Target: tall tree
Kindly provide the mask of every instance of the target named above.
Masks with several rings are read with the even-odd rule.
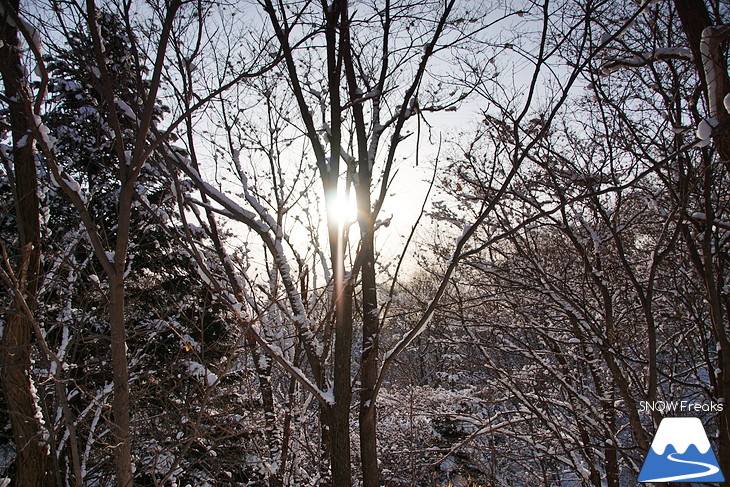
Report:
[[[176,161],[213,204],[189,201],[241,222],[260,238],[270,258],[268,293],[275,288],[287,299],[275,301],[290,322],[283,325],[302,347],[306,368],[295,366],[280,345],[257,333],[257,341],[278,364],[319,402],[323,427],[323,445],[329,456],[334,485],[349,485],[352,480],[349,415],[353,396],[359,399],[358,429],[364,485],[378,485],[382,481],[377,467],[376,414],[378,392],[396,358],[426,329],[457,265],[467,253],[467,243],[492,212],[539,137],[546,134],[579,75],[599,49],[588,48],[589,27],[595,11],[573,18],[565,16],[560,27],[572,32],[580,47],[570,61],[571,68],[543,112],[544,126],[525,136],[523,127],[536,110],[540,83],[551,76],[545,64],[556,54],[546,46],[555,26],[550,20],[557,10],[549,3],[535,7],[534,15],[541,37],[525,51],[533,67],[523,96],[511,100],[484,80],[498,78],[497,68],[484,57],[471,57],[467,48],[484,49],[495,56],[513,50],[515,43],[489,42],[489,28],[506,19],[518,19],[527,12],[510,10],[490,18],[485,10],[468,8],[452,2],[390,2],[368,6],[337,2],[313,5],[263,3],[263,12],[274,36],[283,64],[275,73],[287,80],[286,84],[261,85],[256,100],[268,110],[258,118],[287,126],[284,137],[278,128],[260,131],[263,138],[278,136],[280,152],[262,148],[260,165],[271,168],[265,179],[255,176],[262,171],[254,156],[257,138],[235,138],[224,150],[216,150],[216,162],[228,160],[226,178],[233,176],[244,192],[231,196],[224,183],[215,188],[187,160]],[[499,181],[501,185],[484,203],[453,248],[453,254],[424,312],[413,323],[411,328],[384,353],[380,339],[389,312],[388,299],[379,297],[377,274],[378,256],[374,235],[394,175],[396,156],[406,138],[416,136],[416,145],[425,144],[418,129],[428,113],[454,109],[475,90],[500,108],[507,121],[500,129],[520,140],[508,156],[512,165]],[[304,220],[289,213],[304,199],[296,196],[310,192],[311,173],[315,173],[326,212],[324,231],[329,252],[301,251],[293,234],[306,231],[313,246],[321,245],[315,225],[301,227],[290,222]],[[219,125],[225,138],[241,123],[245,132],[257,126],[236,106]],[[357,204],[357,233],[337,214],[353,190]],[[323,299],[314,300],[307,283],[318,278],[316,267],[329,282]],[[284,176],[286,156],[299,162],[290,169],[304,174],[290,183]],[[449,58],[461,69],[460,76],[440,70]],[[328,307],[323,314],[316,306],[324,301]],[[282,184],[292,185],[281,194]],[[362,337],[354,333],[362,325]],[[458,88],[443,86],[452,81]],[[303,210],[312,213],[312,205]]]
[[[100,227],[87,207],[79,184],[70,173],[63,169],[54,150],[54,141],[48,137],[48,128],[40,119],[40,105],[31,107],[27,96],[23,97],[26,105],[25,116],[27,120],[36,122],[30,126],[55,180],[67,195],[81,218],[95,254],[108,279],[109,318],[114,391],[113,402],[116,470],[118,485],[133,486],[129,386],[129,370],[127,352],[127,330],[125,318],[125,279],[130,238],[132,205],[138,189],[136,184],[140,173],[149,156],[147,141],[156,115],[157,95],[160,85],[162,65],[173,22],[181,3],[173,1],[163,17],[163,26],[149,84],[138,83],[137,90],[139,104],[135,107],[139,114],[125,102],[118,99],[114,90],[115,79],[105,56],[104,33],[99,25],[98,11],[93,1],[88,1],[84,8],[73,12],[81,17],[90,37],[92,58],[95,62],[93,71],[98,81],[97,89],[105,103],[104,118],[114,136],[114,145],[120,189],[117,202],[116,237],[114,242],[105,242]],[[39,64],[42,86],[48,83],[48,74],[39,52],[34,52],[35,61]],[[124,130],[121,121],[125,116],[136,120],[135,130]],[[141,73],[144,67],[137,65],[137,72]]]
[[[112,368],[112,428],[116,484],[133,485],[133,435],[154,432],[155,421],[144,421],[146,427],[132,430],[129,384],[140,377],[129,373],[131,368],[151,358],[142,353],[159,344],[163,363],[179,355],[154,339],[148,344],[136,334],[143,331],[159,338],[174,335],[186,345],[181,348],[202,362],[204,354],[222,355],[204,347],[222,328],[219,303],[199,272],[194,256],[175,247],[185,234],[201,235],[196,229],[175,227],[168,212],[177,195],[170,193],[175,178],[154,156],[168,144],[173,132],[185,118],[250,74],[249,69],[268,69],[270,61],[255,56],[251,64],[229,73],[194,103],[180,110],[164,129],[159,128],[163,77],[175,92],[174,82],[163,69],[176,56],[169,44],[193,31],[199,33],[206,20],[208,3],[186,4],[175,2],[139,13],[131,3],[119,4],[113,14],[97,9],[93,1],[67,8],[54,8],[52,17],[65,36],[66,45],[57,48],[58,57],[45,57],[37,50],[32,50],[41,93],[31,105],[29,96],[23,95],[24,115],[37,141],[50,183],[58,186],[71,204],[61,210],[69,227],[80,221],[83,226],[76,254],[66,253],[69,263],[78,257],[83,260],[72,276],[90,279],[85,285],[104,294],[109,328],[100,322],[99,329],[108,330]],[[204,385],[200,404],[189,404],[195,418],[190,436],[167,442],[165,454],[150,454],[141,460],[154,482],[156,478],[173,479],[198,436],[217,376],[199,361],[187,358],[172,365],[188,369],[186,373]],[[98,437],[94,434],[108,390],[105,386],[92,393],[91,404],[75,412],[85,417],[86,448],[79,462],[74,454],[75,482],[81,482]],[[174,294],[180,291],[177,303],[155,298],[155,284]],[[88,357],[96,373],[106,361],[99,357]],[[81,352],[89,342],[74,341],[74,352]],[[199,54],[194,47],[186,62],[194,65]],[[189,293],[198,290],[203,300],[192,302]],[[97,263],[88,263],[83,252],[92,252]],[[68,348],[68,336],[64,335],[59,348]],[[182,321],[190,333],[174,327]],[[51,97],[45,98],[45,88],[51,84]],[[63,404],[65,394],[57,394],[59,403]],[[164,327],[165,333],[148,328]],[[188,284],[188,289],[174,288]]]
[[[204,181],[197,179],[200,189],[262,236],[272,254],[290,300],[313,380],[301,376],[276,353],[274,358],[312,391],[320,401],[324,429],[323,442],[330,459],[332,482],[336,485],[350,485],[352,481],[350,442],[350,414],[354,373],[358,376],[360,454],[365,485],[379,485],[374,391],[378,375],[379,322],[374,235],[377,221],[391,178],[396,152],[405,135],[405,123],[421,112],[440,110],[458,102],[458,97],[438,103],[433,99],[423,106],[418,105],[417,90],[426,77],[427,65],[437,51],[447,49],[453,40],[444,38],[446,30],[469,38],[469,29],[460,30],[452,20],[454,3],[385,5],[368,8],[365,15],[379,20],[373,27],[364,29],[347,2],[337,1],[330,5],[297,7],[266,2],[263,7],[283,58],[282,72],[294,97],[297,122],[316,169],[327,209],[326,231],[329,254],[325,275],[332,278],[328,298],[331,308],[325,317],[332,322],[319,325],[325,331],[321,337],[313,336],[303,307],[299,291],[294,287],[280,243],[283,235],[280,218],[270,216],[253,192],[246,189],[245,199],[263,221],[253,221],[245,211],[215,192]],[[356,193],[359,235],[351,269],[345,269],[350,233],[339,217],[338,207],[346,203],[351,187]],[[359,318],[363,329],[359,367],[353,371],[353,333]],[[432,19],[410,33],[408,23],[421,23],[419,12]],[[377,63],[364,62],[361,49],[372,49]],[[394,90],[395,83],[407,74],[405,89]],[[313,27],[300,35],[297,27],[311,22]],[[239,145],[229,148],[235,160],[242,149]],[[399,33],[411,38],[402,44],[394,40]],[[395,61],[397,49],[403,49],[405,56],[402,61]],[[246,177],[238,165],[235,173],[246,184]],[[362,310],[356,309],[356,295],[361,300]],[[383,164],[375,176],[376,164]],[[324,42],[320,53],[317,42]]]
[[[41,250],[40,245],[40,216],[36,162],[35,137],[31,120],[27,116],[31,97],[21,47],[27,41],[34,42],[33,32],[24,23],[25,40],[20,32],[19,1],[3,1],[0,5],[0,27],[2,43],[0,47],[0,67],[11,128],[12,144],[12,160],[3,156],[3,162],[12,187],[18,238],[17,246],[16,281],[5,283],[11,290],[13,306],[6,318],[0,353],[2,385],[12,425],[17,454],[17,486],[46,486],[46,472],[50,450],[47,440],[49,434],[44,427],[33,380],[31,356],[31,349],[38,292]]]
[[[726,99],[730,89],[727,70],[727,52],[724,47],[730,29],[726,23],[728,13],[725,5],[695,1],[679,2],[645,9],[637,29],[627,30],[628,38],[616,45],[613,59],[604,65],[623,70],[608,77],[600,96],[613,96],[611,112],[618,115],[632,135],[632,145],[624,149],[628,152],[642,151],[643,157],[650,156],[657,166],[655,170],[671,200],[661,205],[663,211],[674,212],[680,233],[684,255],[676,259],[691,262],[695,280],[693,289],[702,289],[707,308],[700,314],[708,321],[700,327],[709,330],[709,349],[705,361],[714,364],[708,367],[709,384],[716,398],[727,397],[730,360],[728,353],[728,304],[724,289],[728,278],[724,231],[718,223],[726,220],[728,211],[724,189],[727,185],[728,169],[728,113]],[[611,88],[632,84],[640,86],[642,103],[648,103],[652,98],[660,102],[651,109],[667,121],[665,129],[671,128],[672,132],[653,139],[662,143],[650,144],[649,132],[659,133],[662,128],[633,113]],[[730,447],[729,413],[726,408],[716,417],[721,468],[726,471],[730,466],[727,452]],[[658,24],[663,12],[667,28],[662,31],[650,27]],[[632,62],[640,57],[644,62]]]

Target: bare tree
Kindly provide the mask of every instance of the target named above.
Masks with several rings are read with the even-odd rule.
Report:
[[[84,69],[89,72],[100,123],[113,153],[115,211],[109,228],[94,211],[83,181],[74,180],[49,132],[50,114],[43,112],[49,63],[33,43],[35,30],[20,28],[38,66],[38,93],[19,91],[16,147],[24,135],[35,140],[53,181],[65,192],[107,279],[93,289],[104,293],[108,301],[113,366],[113,443],[119,485],[133,485],[133,436],[155,434],[154,418],[142,418],[133,426],[129,362],[137,363],[144,346],[130,354],[126,346],[139,338],[129,332],[135,304],[129,298],[134,285],[151,289],[160,281],[129,280],[141,226],[153,225],[187,246],[184,258],[207,303],[234,331],[213,362],[205,360],[203,347],[178,332],[189,356],[175,355],[173,364],[198,381],[173,392],[192,399],[171,408],[186,412],[186,432],[157,443],[160,450],[142,462],[153,470],[145,473],[156,484],[175,480],[187,455],[206,447],[207,423],[227,430],[223,443],[243,436],[224,410],[225,394],[237,395],[234,380],[257,384],[245,391],[252,404],[247,417],[262,418],[249,462],[271,486],[308,483],[351,485],[360,467],[364,486],[382,485],[378,466],[378,395],[401,399],[387,390],[387,374],[402,373],[411,345],[430,344],[423,333],[435,319],[450,331],[437,345],[488,369],[480,375],[499,404],[478,420],[483,411],[466,410],[456,421],[469,425],[468,434],[443,449],[450,456],[473,440],[496,451],[485,435],[520,438],[526,449],[513,455],[532,470],[535,483],[566,480],[565,471],[580,472],[580,482],[618,486],[624,473],[637,471],[637,452],[649,448],[647,420],[641,418],[637,403],[662,397],[664,384],[692,396],[693,387],[663,377],[677,364],[662,354],[677,326],[662,326],[658,315],[671,312],[663,286],[672,279],[706,289],[711,315],[688,296],[679,308],[698,312],[697,325],[707,330],[703,316],[712,316],[712,339],[700,346],[705,362],[698,370],[726,359],[710,351],[710,341],[724,348],[724,193],[716,189],[726,171],[705,146],[700,165],[693,164],[688,149],[696,142],[647,117],[635,117],[619,90],[635,86],[628,70],[607,77],[598,73],[626,66],[634,72],[651,72],[638,82],[638,103],[656,113],[666,110],[679,129],[692,111],[692,95],[683,86],[702,71],[708,116],[694,114],[721,146],[723,83],[707,81],[712,72],[725,71],[720,46],[724,29],[707,30],[692,50],[652,49],[635,33],[663,23],[659,14],[667,5],[629,6],[611,15],[614,2],[530,3],[524,11],[461,3],[452,0],[321,3],[260,1],[252,6],[180,1],[147,5],[107,2],[121,22],[114,29],[128,42],[132,70],[128,97],[120,96],[106,45],[113,35],[93,1],[50,10],[48,27],[78,46],[77,36],[87,38]],[[446,181],[459,213],[436,212],[455,235],[421,263],[431,276],[431,285],[410,291],[419,311],[407,316],[397,314],[405,256],[413,242],[415,228],[403,248],[382,253],[377,235],[389,224],[388,194],[406,183],[396,178],[401,157],[412,151],[418,166],[430,149],[425,138],[437,132],[432,115],[459,109],[466,100],[478,100],[480,123],[474,137],[461,132],[449,151],[451,180]],[[146,196],[144,171],[153,171],[178,207],[173,226]],[[66,432],[81,423],[91,439],[104,407],[91,404],[66,416]],[[683,245],[698,276],[695,282],[665,265]],[[567,104],[579,83],[600,101]],[[75,483],[83,481],[87,453],[74,453]],[[146,207],[152,219],[136,229],[135,207]],[[719,395],[725,364],[708,373]],[[499,476],[496,461],[490,479],[507,485],[518,476]],[[352,221],[340,214],[351,198],[357,215]],[[484,315],[495,317],[492,330],[475,325]],[[689,40],[700,28],[680,18]],[[633,332],[647,341],[640,348],[626,342]],[[409,422],[415,425],[417,399],[410,400]],[[156,309],[163,323],[173,302]],[[643,197],[664,208],[659,212],[641,203]],[[171,116],[161,124],[162,98]],[[319,468],[303,471],[302,457]],[[603,426],[591,421],[591,413],[606,419]],[[454,430],[442,414],[442,431]],[[561,429],[561,422],[575,421],[575,428]],[[699,54],[713,61],[697,65]],[[90,401],[103,402],[103,390]]]
[[[641,145],[652,130],[659,128],[634,115],[619,102],[612,102],[612,113],[618,113],[623,125],[633,134],[628,151],[641,151],[643,157],[650,156],[670,200],[660,204],[661,211],[672,214],[678,225],[684,256],[691,262],[696,282],[692,287],[703,288],[707,307],[705,311],[711,325],[712,357],[713,364],[708,371],[710,385],[716,398],[726,397],[728,358],[727,354],[728,310],[721,290],[727,280],[722,226],[717,223],[726,220],[726,208],[723,192],[728,174],[727,159],[727,109],[722,102],[728,94],[727,58],[720,46],[727,37],[726,10],[718,5],[711,6],[703,2],[676,2],[664,8],[676,15],[676,20],[661,37],[642,27],[657,22],[663,10],[658,8],[645,12],[638,29],[627,32],[628,38],[616,47],[613,63],[627,68],[610,76],[605,82],[606,90],[599,91],[599,96],[608,98],[614,94],[610,87],[625,85],[629,72],[642,86],[644,100],[658,99],[653,111],[666,120],[664,128],[673,130],[673,134],[661,134],[660,143]],[[653,61],[642,67],[635,68],[625,61],[638,51],[646,51],[649,41],[665,52],[689,53],[676,60]],[[717,418],[721,468],[727,470],[728,412],[724,409]],[[697,136],[699,150],[687,150]],[[662,157],[666,157],[664,164],[657,164]]]
[[[253,338],[285,370],[318,400],[322,413],[323,447],[329,453],[334,485],[347,485],[351,482],[350,419],[353,385],[359,396],[359,423],[360,455],[365,485],[378,485],[376,426],[376,399],[392,363],[427,326],[458,262],[473,251],[466,251],[467,242],[489,216],[539,139],[545,135],[579,76],[602,46],[590,48],[588,24],[598,10],[564,20],[560,28],[579,30],[574,36],[577,46],[568,76],[559,80],[548,109],[542,111],[543,122],[534,133],[524,133],[525,122],[535,115],[539,85],[549,77],[547,65],[558,49],[546,45],[554,27],[549,20],[555,12],[548,3],[536,9],[534,18],[541,27],[539,40],[519,51],[533,66],[525,94],[518,104],[489,89],[490,64],[459,51],[459,47],[480,46],[496,54],[512,51],[517,44],[488,41],[487,28],[503,17],[480,24],[479,12],[458,10],[453,2],[426,4],[391,4],[351,9],[346,2],[315,6],[276,5],[265,1],[262,7],[284,62],[277,74],[287,79],[287,86],[263,82],[255,87],[255,97],[267,110],[259,113],[270,122],[265,131],[255,132],[256,124],[241,114],[240,103],[228,108],[219,125],[225,142],[215,154],[226,159],[230,174],[243,191],[236,200],[204,179],[203,168],[171,153],[170,159],[183,169],[209,201],[190,202],[242,223],[261,240],[271,260],[269,293],[278,288],[286,299],[277,301],[277,308],[289,321],[287,328],[301,346],[307,369],[301,369],[259,330]],[[502,108],[506,121],[497,129],[519,141],[507,155],[511,164],[460,239],[424,313],[381,359],[380,335],[388,316],[388,300],[379,305],[374,236],[380,214],[393,177],[396,152],[409,133],[407,123],[423,118],[428,112],[450,109],[475,89]],[[315,252],[308,256],[298,252],[294,236],[285,229],[295,197],[297,182],[282,177],[288,167],[300,173],[315,167],[327,212],[326,230],[329,258]],[[439,87],[437,71],[429,71],[429,64],[450,53],[461,63],[462,75],[451,95]],[[317,265],[303,264],[307,259],[324,266],[323,274],[331,283],[324,295],[329,308],[323,315],[312,307],[307,283],[315,278]],[[352,188],[358,204],[358,234],[352,245],[353,232],[339,221],[334,208]],[[298,165],[287,166],[281,153],[288,146],[305,154]],[[353,361],[353,330],[362,322],[359,361]],[[251,176],[257,173],[255,151],[271,169],[263,178]],[[231,136],[240,124],[252,137]],[[308,188],[309,172],[297,183]],[[523,16],[525,12],[507,12],[505,18]],[[281,98],[286,92],[293,95],[293,103]],[[237,289],[234,281],[222,286]],[[365,26],[362,19],[378,20]],[[304,229],[315,234],[317,226]]]
[[[24,21],[23,33],[30,45],[40,82],[40,88],[33,99],[30,93],[18,92],[21,119],[13,120],[13,127],[24,131],[25,140],[36,140],[53,179],[65,192],[82,221],[94,254],[108,279],[108,289],[111,353],[113,368],[113,427],[116,464],[116,480],[119,485],[133,485],[132,436],[130,419],[129,366],[127,351],[127,327],[125,315],[125,279],[129,265],[128,258],[133,208],[141,200],[138,183],[140,174],[155,150],[184,119],[173,120],[169,131],[161,134],[155,129],[160,113],[159,99],[164,69],[173,32],[180,36],[190,24],[179,25],[178,19],[183,17],[183,2],[174,2],[150,14],[162,26],[147,38],[152,47],[142,46],[134,32],[140,28],[131,4],[119,5],[118,13],[123,21],[123,33],[106,31],[99,26],[99,11],[94,2],[90,1],[67,10],[55,10],[57,28],[69,35],[74,32],[88,32],[89,50],[83,54],[89,64],[83,67],[91,71],[95,81],[94,85],[102,110],[101,121],[108,130],[116,160],[118,195],[113,239],[103,229],[103,223],[96,221],[84,189],[58,158],[42,112],[45,89],[49,81],[46,65],[38,44],[40,32]],[[132,62],[136,67],[136,97],[126,100],[117,95],[117,79],[106,55],[105,36],[116,36],[125,35],[130,44]],[[233,85],[236,75],[240,79],[240,70],[222,84],[213,88],[206,99],[200,99],[189,110],[197,110],[216,94]],[[184,6],[194,13],[199,11],[200,6]],[[203,15],[193,26],[202,25]]]
[[[31,341],[33,334],[33,315],[29,316],[25,311],[34,312],[37,300],[41,253],[40,244],[40,216],[36,167],[35,137],[31,133],[32,125],[26,114],[31,102],[31,94],[25,74],[25,64],[20,50],[25,41],[35,42],[32,34],[26,27],[20,31],[19,2],[0,3],[2,42],[0,49],[0,60],[5,100],[8,104],[13,145],[12,162],[3,154],[3,163],[13,188],[13,196],[19,237],[17,271],[17,295],[12,297],[13,305],[7,317],[2,340],[2,384],[9,412],[18,454],[18,469],[17,484],[24,486],[46,485],[46,474],[50,449],[47,443],[48,433],[44,428],[31,372]],[[28,38],[21,40],[23,31]]]
[[[727,324],[720,289],[726,281],[724,244],[726,170],[722,148],[724,134],[717,90],[724,86],[726,69],[717,45],[724,29],[708,23],[722,24],[723,11],[694,4],[690,21],[705,25],[704,35],[687,32],[686,6],[644,4],[638,9],[630,5],[616,15],[603,17],[588,42],[608,48],[591,68],[584,71],[586,95],[560,116],[564,121],[541,134],[517,176],[476,238],[480,242],[466,260],[475,270],[463,273],[463,287],[480,283],[485,302],[498,292],[520,297],[482,311],[494,325],[471,335],[475,343],[485,343],[484,357],[496,371],[496,380],[514,395],[516,420],[507,427],[498,415],[484,425],[481,435],[501,429],[524,432],[522,420],[555,441],[572,444],[581,460],[570,468],[583,483],[619,485],[625,476],[635,476],[652,431],[662,415],[641,410],[642,401],[697,401],[709,406],[724,397],[722,375]],[[504,117],[485,117],[485,130],[459,147],[447,183],[449,192],[475,213],[483,200],[496,193],[507,168],[501,167],[503,156],[521,143],[516,135],[504,136]],[[725,464],[724,408],[703,415],[710,432],[716,431],[721,464]],[[541,115],[520,126],[525,138],[539,133],[547,118]],[[553,417],[572,415],[573,431],[555,428]],[[488,346],[495,333],[505,337],[496,350]],[[592,423],[595,416],[603,417],[606,431]],[[463,320],[457,298],[453,321]],[[458,221],[458,214],[442,214],[444,221]],[[595,407],[590,418],[582,415],[582,408]],[[558,464],[576,456],[557,455]],[[708,71],[718,77],[706,82]],[[552,387],[542,387],[545,376]],[[508,309],[506,323],[500,317]]]

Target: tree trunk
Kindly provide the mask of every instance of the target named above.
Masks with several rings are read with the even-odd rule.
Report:
[[[727,126],[730,121],[730,116],[723,106],[723,100],[730,90],[730,78],[727,71],[727,63],[721,47],[723,42],[730,34],[727,28],[718,28],[704,31],[713,27],[713,22],[704,0],[675,0],[674,4],[693,55],[695,66],[705,94],[709,112],[706,118],[715,118],[722,129],[719,133],[712,134],[718,154],[726,169],[730,171],[730,130]]]
[[[134,192],[134,182],[125,179],[126,168],[120,168],[120,179],[122,183],[119,199],[119,209],[115,251],[112,261],[113,273],[109,276],[109,312],[113,385],[113,401],[112,405],[114,438],[116,442],[115,449],[116,480],[119,487],[133,487],[131,421],[129,379],[129,368],[127,354],[125,313],[125,270],[130,237],[131,217],[131,209]]]
[[[352,396],[351,377],[352,327],[352,284],[348,282],[341,286],[336,286],[336,326],[334,360],[334,403],[329,409],[329,418],[330,454],[332,474],[332,486],[337,487],[350,487],[352,482],[350,455],[350,442],[349,415]]]
[[[131,462],[130,409],[129,388],[129,373],[127,355],[125,321],[124,317],[125,301],[123,270],[110,278],[109,301],[109,306],[111,345],[111,353],[113,372],[113,397],[112,410],[114,418],[115,458],[117,485],[121,487],[128,487],[133,485]]]
[[[363,487],[376,487],[380,485],[377,455],[376,407],[373,395],[378,373],[378,338],[379,334],[376,280],[374,261],[374,239],[369,225],[361,225],[361,231],[363,235],[363,255],[362,280],[363,302],[363,332],[361,367],[360,406],[359,419],[360,442],[363,482]]]
[[[613,443],[605,448],[604,452],[606,457],[606,483],[607,487],[619,487],[620,471],[619,466],[617,445]],[[610,407],[605,409],[605,418],[610,430],[612,431],[616,431],[615,408]],[[615,403],[615,388],[612,383],[611,388],[611,407]]]
[[[721,128],[730,122],[730,116],[723,107],[723,100],[730,90],[730,79],[727,72],[727,64],[720,48],[721,41],[728,36],[728,32],[718,33],[722,38],[702,38],[713,23],[708,8],[703,0],[675,0],[674,4],[694,58],[697,71],[706,93],[709,110],[708,117],[713,117],[717,119]],[[717,387],[715,394],[717,398],[726,398],[730,388],[730,340],[727,335],[722,303],[718,290],[722,283],[722,278],[715,270],[716,264],[713,257],[714,235],[712,225],[708,224],[702,235],[702,241],[697,235],[697,242],[686,242],[701,249],[702,255],[696,255],[693,261],[696,269],[704,281],[705,299],[708,304],[712,325],[718,342]],[[718,416],[719,442],[719,465],[726,478],[730,473],[730,408],[726,407]],[[708,221],[714,221],[714,208],[710,189],[715,182],[711,177],[716,173],[711,162],[707,160],[708,155],[703,154],[704,189],[703,202]],[[713,136],[718,155],[725,168],[730,171],[730,132],[725,128],[722,132]],[[687,239],[693,239],[691,232],[685,230],[682,235]]]
[[[31,378],[31,345],[33,316],[28,316],[22,305],[23,298],[32,312],[36,307],[40,266],[40,233],[39,202],[37,194],[38,184],[35,163],[35,151],[29,122],[22,105],[28,98],[27,86],[19,50],[14,47],[18,45],[18,30],[7,19],[11,9],[18,12],[19,0],[12,0],[3,4],[5,15],[0,21],[3,45],[0,49],[0,67],[7,99],[17,101],[9,104],[10,120],[12,126],[14,177],[14,202],[20,247],[20,259],[18,275],[20,291],[25,295],[13,297],[12,308],[8,314],[0,349],[0,376],[11,422],[16,451],[17,472],[14,485],[21,487],[30,486],[42,486],[52,481],[52,476],[47,475],[49,452],[41,415]]]
[[[253,349],[254,366],[259,382],[259,387],[265,419],[265,436],[270,460],[278,465],[277,469],[269,473],[268,483],[269,487],[283,487],[283,465],[281,455],[281,439],[279,435],[273,390],[270,379],[272,370],[271,360],[258,348]],[[257,347],[257,345],[252,337],[247,333],[247,341],[253,347]]]
[[[354,120],[357,139],[358,164],[347,169],[357,171],[358,176],[355,185],[357,199],[358,221],[361,237],[361,280],[363,314],[362,347],[360,369],[360,394],[359,415],[360,450],[363,483],[363,487],[376,487],[380,484],[377,456],[377,419],[374,392],[378,375],[379,326],[375,263],[373,214],[371,206],[372,162],[368,147],[367,127],[362,104],[354,102],[360,97],[361,90],[358,86],[355,68],[355,55],[350,37],[350,24],[347,1],[342,4],[340,21],[341,51]]]

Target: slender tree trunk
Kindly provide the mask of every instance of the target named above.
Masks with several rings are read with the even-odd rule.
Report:
[[[612,444],[604,450],[606,458],[606,477],[607,487],[619,487],[619,472],[618,453],[616,444]],[[611,431],[616,431],[615,420],[615,408],[611,407],[606,410],[606,415],[605,417]],[[612,404],[615,400],[615,388],[611,384],[611,398],[613,399]]]
[[[259,382],[259,386],[265,419],[265,435],[271,461],[278,464],[277,470],[270,472],[268,482],[269,487],[281,487],[283,484],[283,470],[282,472],[280,437],[278,430],[277,420],[273,390],[270,379],[272,370],[271,360],[260,350],[254,347],[253,355],[254,361],[254,366]],[[258,346],[248,332],[247,334],[247,340],[252,347]]]
[[[361,231],[363,235],[363,254],[362,281],[363,303],[363,332],[361,367],[360,405],[359,418],[360,442],[363,480],[363,487],[376,487],[380,486],[377,456],[377,433],[376,428],[377,422],[375,402],[372,398],[377,379],[378,369],[378,339],[379,335],[376,278],[374,262],[374,240],[369,225],[361,225]]]
[[[723,100],[730,90],[730,79],[727,72],[727,63],[720,47],[721,41],[728,37],[728,32],[713,32],[718,36],[706,35],[713,24],[709,10],[703,0],[675,0],[674,4],[694,58],[699,77],[704,87],[710,112],[707,116],[716,118],[721,126],[727,123],[730,117],[723,107]],[[704,281],[705,297],[708,304],[712,324],[718,343],[718,371],[716,396],[726,398],[730,390],[730,341],[726,332],[726,322],[718,289],[722,284],[722,277],[716,274],[713,248],[715,244],[712,226],[708,224],[701,241],[687,243],[691,246],[695,245],[703,251],[701,256],[695,254],[693,260],[696,269]],[[718,444],[720,467],[726,477],[730,474],[730,408],[726,407],[718,416],[719,439]],[[715,182],[712,177],[715,173],[707,155],[703,154],[702,168],[705,176],[704,187],[704,210],[709,222],[714,219],[714,210],[710,188]],[[722,133],[714,134],[714,142],[719,157],[726,169],[730,171],[730,133],[725,129]],[[683,235],[687,240],[692,238],[691,233],[685,229]]]
[[[115,451],[117,485],[121,487],[133,487],[131,421],[129,379],[129,368],[127,354],[125,311],[125,281],[124,277],[129,244],[131,220],[131,206],[134,192],[133,185],[122,176],[122,187],[120,191],[118,221],[115,251],[112,263],[115,272],[109,278],[109,310],[113,388],[114,393],[112,406],[114,437],[116,442]],[[124,175],[125,169],[120,167],[120,172]]]
[[[113,370],[113,400],[112,409],[114,418],[115,458],[117,481],[117,485],[126,487],[133,485],[131,465],[130,404],[129,393],[129,374],[126,344],[126,332],[124,315],[125,303],[125,294],[123,277],[123,272],[110,278],[109,301],[110,310],[109,310],[111,334],[111,354]]]
[[[345,275],[344,262],[345,243],[343,230],[337,218],[329,212],[328,217],[329,239],[333,272],[335,277],[334,296],[335,326],[333,376],[334,403],[329,409],[329,433],[332,482],[334,487],[348,487],[352,484],[350,449],[350,433],[349,416],[352,397],[351,371],[352,359],[353,297],[354,283]],[[336,0],[325,8],[325,35],[327,50],[327,63],[330,111],[330,147],[331,153],[328,171],[321,175],[327,202],[330,206],[337,199],[342,145],[341,130],[342,104],[340,96],[343,48],[340,27],[340,17],[347,5],[347,0]]]
[[[343,2],[340,21],[341,53],[355,124],[357,143],[358,164],[347,169],[357,171],[358,177],[355,183],[358,213],[358,222],[361,235],[361,283],[363,306],[362,350],[360,367],[359,414],[360,452],[363,483],[363,487],[377,487],[379,483],[379,472],[377,458],[377,422],[374,392],[378,374],[379,329],[375,263],[373,218],[371,204],[371,186],[372,182],[371,163],[367,142],[368,138],[363,108],[361,103],[355,103],[361,92],[357,83],[353,48],[350,37],[350,22],[347,2]]]
[[[335,291],[337,297],[336,311],[337,315],[336,324],[334,359],[334,403],[329,409],[329,420],[330,452],[332,475],[332,486],[337,487],[350,487],[352,482],[350,455],[350,433],[349,414],[352,397],[351,376],[352,330],[352,284],[348,282],[341,287],[340,292]]]
[[[31,128],[22,106],[23,101],[28,99],[27,82],[24,76],[18,44],[18,30],[8,20],[11,11],[18,12],[19,0],[2,0],[3,14],[0,20],[3,44],[0,48],[0,70],[3,79],[6,99],[14,101],[9,104],[13,143],[13,183],[15,212],[20,244],[19,287],[24,296],[14,296],[12,308],[8,314],[0,349],[0,376],[11,422],[16,450],[16,462],[17,472],[14,485],[21,487],[45,485],[54,478],[47,473],[49,450],[31,377],[31,360],[32,316],[27,316],[20,303],[23,298],[33,312],[36,307],[40,266],[40,235],[39,202],[37,194],[38,183],[35,165],[35,145],[31,135]]]
[[[297,383],[294,379],[290,380],[287,398],[287,404],[282,428],[281,439],[281,450],[279,466],[280,477],[282,480],[282,485],[288,466],[289,450],[289,446],[291,439],[292,421],[295,416],[294,410],[295,396],[297,389]],[[296,359],[295,364],[300,363]],[[295,352],[295,356],[297,356],[298,352]]]

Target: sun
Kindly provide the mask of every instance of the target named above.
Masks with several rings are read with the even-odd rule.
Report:
[[[330,199],[328,210],[329,218],[330,216],[332,222],[337,224],[340,229],[356,221],[357,221],[357,206],[355,192],[351,190],[350,191],[346,191],[340,188],[336,197]]]

